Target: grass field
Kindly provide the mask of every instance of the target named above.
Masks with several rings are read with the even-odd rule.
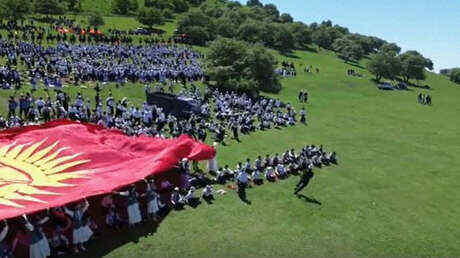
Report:
[[[299,109],[296,99],[300,89],[306,89],[310,92],[309,125],[258,133],[243,137],[240,144],[230,141],[228,146],[218,148],[219,165],[235,165],[239,161],[270,153],[280,152],[293,147],[298,149],[307,144],[324,144],[327,149],[338,151],[339,166],[316,170],[316,177],[304,194],[319,201],[320,205],[297,198],[292,194],[297,178],[249,189],[248,198],[253,202],[250,206],[243,204],[233,192],[221,197],[212,205],[204,204],[195,209],[171,213],[153,233],[153,227],[146,226],[136,232],[127,232],[92,242],[90,252],[81,257],[305,257],[325,256],[330,257],[415,257],[449,257],[460,256],[460,172],[460,134],[460,88],[441,76],[430,74],[425,82],[432,90],[422,90],[433,96],[433,107],[422,106],[416,103],[417,88],[411,88],[407,91],[380,92],[371,81],[371,74],[360,68],[354,68],[364,75],[362,78],[346,77],[347,66],[330,52],[298,52],[294,53],[295,58],[288,58],[296,63],[309,64],[320,68],[320,74],[299,74],[296,78],[284,79],[282,93],[272,96],[294,104]],[[143,89],[137,84],[113,91],[118,96],[129,96],[141,102]],[[1,91],[3,111],[6,109],[6,98],[11,92]],[[129,22],[114,20],[107,25]]]

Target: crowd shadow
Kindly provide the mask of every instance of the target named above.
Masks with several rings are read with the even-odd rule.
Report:
[[[162,221],[166,218],[170,211],[167,211],[164,216],[160,221],[156,222],[150,220],[143,223],[134,228],[130,228],[126,227],[119,231],[111,230],[107,230],[102,233],[90,242],[87,248],[88,252],[83,252],[76,254],[66,255],[65,257],[81,258],[96,257],[104,257],[110,254],[114,250],[121,247],[126,244],[131,243],[138,243],[141,238],[145,237],[149,237],[155,234]]]
[[[302,194],[299,194],[297,195],[299,199],[302,199],[309,203],[315,204],[318,205],[322,205],[322,203],[316,199],[315,198],[311,198],[307,196]]]

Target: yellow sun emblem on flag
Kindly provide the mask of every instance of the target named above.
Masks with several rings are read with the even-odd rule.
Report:
[[[70,148],[63,147],[53,151],[59,142],[44,147],[39,150],[38,149],[46,140],[31,145],[27,144],[18,145],[14,143],[4,146],[0,148],[0,205],[9,206],[19,208],[24,207],[15,201],[19,200],[43,203],[47,203],[31,195],[60,195],[57,193],[39,189],[39,187],[68,187],[73,185],[61,182],[69,179],[84,178],[93,171],[88,170],[84,170],[69,172],[65,172],[70,168],[90,162],[90,160],[80,160],[76,159],[82,153],[71,155],[58,157],[61,152]]]

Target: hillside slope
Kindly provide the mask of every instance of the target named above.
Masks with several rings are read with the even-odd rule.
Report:
[[[283,79],[283,89],[280,94],[271,96],[293,104],[299,109],[303,106],[297,103],[297,94],[302,89],[309,90],[311,102],[307,107],[309,112],[309,125],[263,132],[242,137],[242,144],[231,140],[228,146],[218,148],[219,165],[233,165],[249,157],[253,160],[258,155],[280,153],[289,148],[299,149],[308,144],[322,144],[329,150],[336,150],[339,156],[339,165],[318,170],[315,179],[303,194],[319,201],[320,205],[297,198],[292,194],[297,178],[249,189],[248,198],[253,202],[250,206],[243,204],[231,190],[212,205],[204,204],[195,209],[171,213],[154,232],[147,227],[114,235],[91,243],[90,252],[80,257],[265,257],[372,256],[460,256],[460,223],[458,219],[460,212],[460,175],[457,170],[460,165],[460,140],[458,136],[460,105],[460,88],[442,76],[430,74],[425,82],[431,89],[422,91],[433,96],[433,106],[421,106],[416,101],[416,94],[422,90],[411,88],[407,91],[379,91],[371,80],[371,76],[365,69],[353,68],[364,74],[362,78],[348,77],[345,69],[352,68],[335,57],[333,53],[323,51],[313,52],[298,51],[292,54],[298,58],[277,57],[281,60],[287,59],[297,64],[310,64],[320,69],[320,73],[305,73],[301,70],[296,78]],[[127,96],[139,105],[144,101],[142,85],[130,85],[118,90],[111,84],[103,92],[103,99],[111,88],[117,99]],[[114,17],[108,19],[108,26],[134,27],[133,18]],[[67,88],[72,97],[79,91],[92,99],[94,92],[86,89]],[[0,91],[3,114],[6,110],[6,99],[13,91]]]

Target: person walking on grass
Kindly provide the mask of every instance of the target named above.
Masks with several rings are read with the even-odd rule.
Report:
[[[306,171],[303,172],[300,179],[299,183],[296,186],[294,194],[297,195],[301,191],[309,184],[310,180],[314,177],[314,173],[312,171],[312,167],[313,166],[309,165]]]

